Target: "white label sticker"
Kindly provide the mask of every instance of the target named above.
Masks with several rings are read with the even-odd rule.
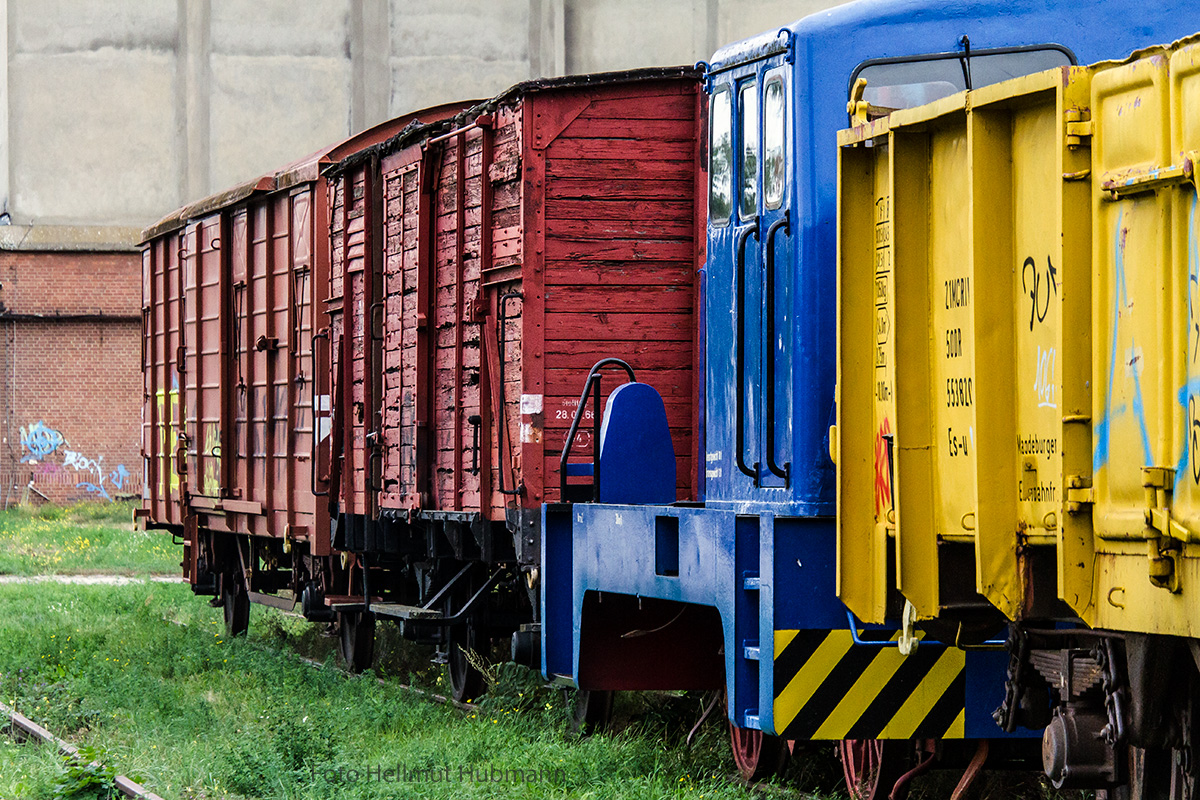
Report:
[[[705,474],[707,478],[720,478],[723,470],[719,467],[716,468],[711,468],[706,470]]]
[[[724,451],[706,452],[706,462],[713,462],[720,461],[722,457]]]
[[[543,394],[522,394],[520,402],[520,413],[529,415],[542,413],[543,409]]]
[[[532,425],[527,423],[520,423],[520,439],[522,443],[531,444],[537,444],[541,442],[541,428]]]

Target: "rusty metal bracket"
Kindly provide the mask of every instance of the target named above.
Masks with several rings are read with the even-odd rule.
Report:
[[[1134,195],[1151,192],[1163,188],[1189,183],[1196,187],[1195,164],[1200,158],[1200,151],[1193,150],[1182,153],[1181,163],[1168,166],[1108,173],[1104,174],[1101,185],[1110,200],[1119,200]]]

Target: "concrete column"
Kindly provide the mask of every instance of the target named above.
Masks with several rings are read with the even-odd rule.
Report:
[[[10,211],[10,148],[9,143],[11,138],[10,121],[9,64],[9,3],[5,0],[0,0],[0,130],[3,134],[3,141],[0,141],[0,214],[7,215]],[[9,218],[5,216],[0,220],[0,224],[8,224]]]
[[[720,0],[697,0],[696,17],[697,21],[703,18],[703,40],[698,42],[701,54],[696,61],[707,61],[723,43],[720,36],[719,14]]]
[[[387,120],[389,116],[388,101],[391,94],[389,61],[390,35],[390,10],[388,0],[350,0],[350,49],[352,64],[352,88],[351,133],[356,133]]]
[[[529,25],[530,23],[529,42],[530,78],[561,76],[565,73],[565,53],[564,0],[530,0]]]
[[[211,0],[178,0],[180,32],[179,36],[178,113],[181,118],[179,131],[180,151],[185,162],[181,170],[181,198],[196,198],[208,195],[212,190],[210,183],[210,82],[211,28]]]

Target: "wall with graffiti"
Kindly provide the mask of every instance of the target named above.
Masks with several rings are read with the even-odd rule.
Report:
[[[43,419],[29,426],[20,428],[21,463],[33,465],[32,476],[41,479],[53,476],[66,476],[68,484],[74,481],[74,487],[95,498],[110,501],[116,498],[134,497],[140,494],[140,487],[131,480],[132,475],[124,463],[105,465],[105,454],[93,456],[73,449],[61,431],[49,426]],[[43,479],[33,483],[46,483]]]
[[[142,384],[140,369],[141,321],[138,307],[140,269],[136,254],[70,254],[0,253],[0,434],[0,504],[91,501],[108,502],[140,496],[143,470],[140,443]]]

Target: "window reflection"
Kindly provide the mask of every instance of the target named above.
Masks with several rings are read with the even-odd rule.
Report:
[[[710,223],[721,226],[731,218],[733,202],[732,193],[732,118],[731,93],[727,87],[714,92],[710,101],[710,123],[711,127],[709,175],[710,179],[709,212]]]
[[[763,168],[764,202],[768,209],[778,209],[782,202],[786,178],[785,134],[785,103],[782,79],[777,76],[767,82],[764,92],[764,117]]]

